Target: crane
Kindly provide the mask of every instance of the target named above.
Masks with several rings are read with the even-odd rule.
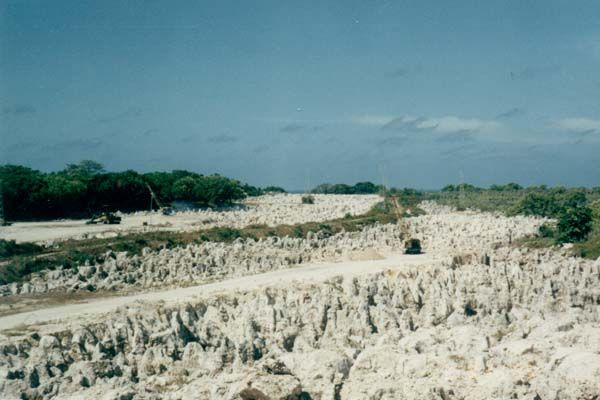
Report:
[[[163,206],[163,205],[158,198],[158,197],[148,183],[146,183],[146,186],[149,191],[151,196],[150,201],[150,209],[152,212],[153,206],[153,201],[156,202],[156,203],[163,215],[172,215],[174,210],[170,207]]]

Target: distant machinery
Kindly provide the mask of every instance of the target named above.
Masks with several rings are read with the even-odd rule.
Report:
[[[94,215],[91,219],[86,222],[86,224],[120,224],[121,220],[121,217],[112,212],[106,211],[99,214]]]
[[[152,189],[148,183],[146,183],[146,187],[147,187],[149,191],[151,196],[150,201],[150,211],[152,211],[153,207],[153,201],[156,202],[156,203],[159,208],[159,209],[163,215],[173,215],[174,211],[172,207],[167,206],[163,206],[163,204],[159,201],[158,197]]]
[[[415,238],[411,239],[410,239],[405,242],[405,254],[414,255],[423,253],[422,252],[421,244],[419,239],[413,239]]]

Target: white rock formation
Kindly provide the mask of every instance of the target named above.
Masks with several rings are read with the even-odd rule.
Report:
[[[403,247],[401,226],[389,224],[370,226],[359,232],[343,232],[326,238],[322,233],[309,234],[307,239],[286,237],[282,238],[272,237],[256,241],[239,239],[230,244],[209,242],[177,248],[155,251],[145,250],[142,255],[129,257],[126,253],[109,253],[105,256],[106,261],[94,266],[81,266],[77,270],[61,268],[34,274],[30,279],[24,282],[0,286],[0,296],[34,293],[44,293],[50,291],[87,291],[106,290],[110,291],[188,285],[265,272],[278,269],[289,268],[303,263],[328,260],[342,260],[352,257],[353,253],[366,250],[400,251]]]
[[[344,232],[327,238],[317,232],[306,239],[292,238],[269,238],[257,241],[249,240],[237,240],[234,244],[206,243],[154,252],[147,250],[140,256],[129,257],[124,253],[109,253],[103,263],[95,266],[82,266],[77,269],[60,269],[33,274],[26,282],[0,286],[0,296],[58,291],[89,291],[106,290],[111,291],[197,284],[205,282],[287,268],[303,263],[317,261],[343,259],[354,252],[368,250],[385,251],[401,251],[405,234],[411,237],[421,239],[425,251],[443,253],[453,256],[469,256],[473,254],[489,255],[495,247],[506,245],[515,238],[535,233],[544,220],[530,217],[506,217],[493,213],[455,212],[448,208],[425,202],[422,207],[429,211],[427,215],[405,219],[406,233],[402,227],[394,224],[369,226],[360,232]]]
[[[600,263],[561,256],[552,251],[534,252],[498,249],[492,266],[480,263],[412,268],[397,274],[378,274],[352,279],[339,278],[318,286],[274,287],[248,293],[235,293],[171,307],[149,304],[123,309],[94,324],[59,331],[32,333],[0,342],[0,391],[5,399],[29,398],[250,399],[472,399],[490,398],[593,399],[600,391]]]
[[[509,218],[487,213],[460,212],[427,204],[428,215],[406,219],[408,235],[422,239],[425,251],[446,255],[443,262],[434,265],[412,266],[352,278],[340,276],[323,284],[287,284],[246,292],[233,292],[175,304],[138,303],[91,322],[70,321],[59,327],[53,325],[25,328],[0,337],[0,398],[7,399],[262,399],[445,399],[594,399],[600,397],[600,262],[571,257],[560,249],[529,250],[508,245],[514,238],[535,232],[543,220],[531,218]],[[107,280],[117,289],[148,288],[161,283],[176,285],[289,267],[308,260],[343,259],[354,250],[377,249],[400,250],[404,226],[379,224],[359,233],[344,233],[328,238],[312,236],[308,239],[270,239],[257,242],[239,241],[229,245],[210,243],[130,257],[121,254],[101,265],[81,268],[75,280],[100,287]],[[75,289],[66,271],[45,272],[43,282],[48,286]],[[41,283],[34,280],[7,290],[35,292]]]

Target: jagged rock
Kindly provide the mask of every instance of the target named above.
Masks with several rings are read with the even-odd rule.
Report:
[[[371,226],[360,232],[344,232],[328,237],[320,237],[310,234],[308,239],[292,238],[268,238],[257,241],[240,239],[230,244],[209,242],[177,248],[152,251],[145,249],[142,256],[128,256],[124,253],[106,253],[104,262],[96,266],[82,266],[76,271],[70,268],[41,272],[40,284],[15,283],[4,289],[0,285],[0,293],[23,294],[65,290],[69,292],[105,290],[133,290],[137,288],[152,288],[204,282],[259,273],[296,266],[302,263],[348,258],[353,252],[378,250],[383,251],[399,251],[403,245],[401,227],[389,224]]]
[[[249,376],[241,382],[231,388],[227,398],[234,400],[298,400],[302,389],[300,382],[296,377],[289,375],[273,375],[261,373],[256,373]]]
[[[513,237],[534,231],[540,220],[497,217],[486,214],[469,214],[472,224],[464,223],[464,213],[437,211],[408,222],[413,235],[422,235],[425,250],[447,253],[446,261],[429,265],[407,266],[390,273],[335,278],[321,284],[289,283],[245,292],[230,292],[173,304],[137,303],[92,321],[39,328],[21,336],[0,336],[0,398],[33,398],[182,399],[478,399],[487,398],[592,399],[600,393],[600,262],[568,257],[561,249],[531,250],[508,247],[508,229]],[[325,238],[266,240],[255,244],[243,241],[148,253],[137,259],[116,254],[92,275],[104,270],[109,274],[105,279],[133,274],[136,284],[161,279],[182,273],[200,256],[204,271],[220,272],[220,276],[265,270],[294,265],[293,254],[305,256],[335,254],[339,248],[352,249],[376,245],[393,247],[401,238],[400,226],[374,226],[358,234]],[[143,271],[128,270],[128,263],[134,263]]]

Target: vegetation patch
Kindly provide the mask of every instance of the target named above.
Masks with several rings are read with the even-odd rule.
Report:
[[[440,192],[433,192],[425,193],[421,198],[425,200],[434,200],[442,204],[453,206],[460,210],[468,208],[501,212],[507,215],[526,215],[546,217],[556,219],[558,223],[543,225],[537,235],[520,239],[514,244],[535,248],[542,248],[564,243],[574,243],[573,254],[584,257],[594,259],[600,256],[600,187],[588,188],[572,188],[556,187],[550,188],[542,186],[523,188],[516,184],[496,185],[496,189],[483,189],[467,184],[455,186],[447,186]]]
[[[514,244],[535,248],[542,248],[564,243],[574,243],[572,254],[592,259],[600,257],[600,187],[588,188],[575,188],[535,186],[525,188],[515,183],[510,183],[503,185],[493,185],[486,189],[466,183],[458,185],[448,185],[438,192],[418,192],[404,198],[414,201],[431,200],[454,207],[459,210],[472,209],[493,212],[500,212],[507,215],[526,215],[546,217],[556,219],[557,223],[542,226],[536,235],[517,240]]]
[[[228,178],[216,174],[207,176],[183,170],[176,170],[169,172],[152,172],[142,174],[132,170],[120,172],[106,172],[101,164],[87,159],[77,164],[70,164],[62,171],[46,173],[19,165],[0,165],[0,188],[4,209],[4,218],[9,221],[54,219],[63,218],[85,218],[104,211],[122,211],[127,212],[160,208],[158,203],[151,201],[150,187],[164,206],[174,201],[184,201],[199,207],[218,207],[227,206],[248,196],[255,196],[270,192],[284,192],[282,188],[272,186],[262,189]]]
[[[334,184],[326,183],[319,185],[312,190],[311,189],[311,193],[320,194],[374,194],[381,193],[385,190],[383,186],[375,184],[371,182],[359,182],[354,185],[340,184]]]
[[[301,200],[302,204],[314,204],[315,202],[315,200],[313,196],[311,195],[305,195],[307,196],[302,196]]]
[[[44,247],[33,243],[17,243],[13,240],[6,240],[0,239],[0,259],[7,258],[15,256],[28,255],[32,255],[41,253],[44,249]]]

